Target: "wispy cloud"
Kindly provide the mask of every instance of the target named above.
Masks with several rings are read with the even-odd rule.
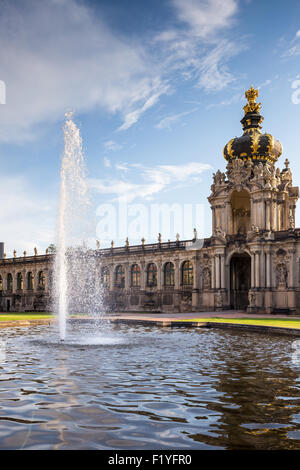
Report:
[[[104,146],[106,151],[117,151],[122,149],[123,147],[124,146],[112,140],[109,140],[103,143]]]
[[[126,180],[120,179],[90,179],[89,184],[90,188],[98,193],[112,196],[112,202],[116,200],[130,202],[140,198],[146,200],[150,200],[155,196],[168,189],[174,189],[178,186],[190,185],[199,181],[203,172],[211,169],[211,165],[197,162],[192,162],[182,165],[159,165],[152,167],[147,167],[142,165],[130,164],[126,164],[126,169],[135,168],[140,174],[131,175],[131,181],[128,174]]]
[[[284,57],[288,57],[300,55],[300,40],[299,42],[300,36],[300,30],[298,30],[295,34],[295,35],[291,41],[289,41],[289,45],[287,49],[283,54],[282,56]]]
[[[222,29],[228,27],[232,24],[234,15],[237,11],[238,5],[236,0],[211,0],[207,1],[191,0],[185,0],[183,3],[182,0],[173,0],[173,4],[177,10],[179,19],[189,25],[195,36],[205,39],[214,39],[217,32]]]
[[[192,0],[173,0],[173,5],[179,21],[184,25],[180,28],[169,30],[159,33],[155,39],[162,45],[162,49],[165,53],[165,63],[168,69],[180,73],[184,80],[195,80],[197,85],[207,91],[217,91],[223,89],[235,79],[233,73],[229,71],[227,64],[229,60],[247,47],[241,40],[237,43],[224,37],[224,32],[233,24],[235,15],[238,10],[238,0],[210,0],[206,1]]]
[[[108,168],[112,167],[111,166],[111,161],[106,157],[104,157],[104,166]]]
[[[192,80],[207,91],[222,89],[234,80],[234,75],[227,66],[228,61],[244,47],[223,36],[234,21],[238,6],[238,0],[184,0],[171,0],[174,14],[172,27],[149,39],[150,34],[145,38],[136,39],[122,36],[111,29],[103,20],[104,16],[96,15],[91,5],[75,0],[62,1],[46,0],[39,2],[29,0],[26,7],[20,2],[2,2],[0,20],[0,57],[2,80],[6,83],[7,93],[6,105],[1,108],[0,121],[0,141],[21,141],[33,139],[41,132],[43,124],[63,119],[64,112],[69,109],[84,112],[100,108],[109,113],[117,113],[121,120],[118,131],[125,131],[138,122],[147,111],[158,103],[163,95],[170,93],[178,86],[179,76],[184,80]]]
[[[1,79],[6,83],[7,93],[6,105],[1,108],[0,121],[0,141],[21,141],[34,139],[41,124],[63,119],[64,113],[67,109],[74,109],[78,112],[85,112],[99,107],[110,113],[117,113],[121,116],[125,116],[124,129],[136,122],[144,111],[151,107],[167,89],[153,65],[151,58],[140,44],[112,32],[99,15],[95,15],[91,7],[76,0],[61,1],[47,0],[40,2],[29,0],[25,5],[21,2],[2,2],[0,20],[0,49]]]
[[[172,126],[177,123],[182,119],[182,117],[186,116],[198,110],[198,108],[196,108],[191,110],[168,116],[160,120],[155,126],[155,127],[159,129],[163,129],[167,128],[167,129],[171,130]]]
[[[167,93],[170,88],[166,83],[159,80],[155,80],[157,83],[153,85],[153,87],[149,89],[149,93],[147,98],[144,104],[133,110],[127,113],[124,118],[124,123],[120,126],[118,130],[121,131],[126,130],[138,121],[142,114],[147,110],[156,104],[159,99],[160,95]]]

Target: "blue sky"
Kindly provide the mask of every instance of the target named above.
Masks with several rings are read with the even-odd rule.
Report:
[[[118,200],[127,200],[129,204],[143,204],[146,211],[152,204],[204,204],[204,216],[196,229],[205,236],[210,236],[211,216],[208,201],[213,172],[226,166],[221,152],[226,142],[242,133],[240,121],[243,115],[244,93],[252,84],[259,89],[264,119],[263,132],[270,132],[282,142],[284,151],[277,165],[282,168],[286,157],[290,160],[295,185],[300,185],[300,118],[300,81],[300,2],[291,0],[285,2],[264,0],[148,0],[104,0],[83,2],[78,0],[8,1],[0,0],[0,80],[6,84],[6,104],[0,104],[0,150],[1,238],[6,244],[7,255],[11,256],[13,250],[32,252],[35,245],[41,253],[54,240],[58,199],[60,162],[63,149],[62,127],[65,111],[74,110],[74,121],[80,126],[94,208],[94,239],[102,239],[99,230],[99,208],[103,203],[117,205]],[[123,237],[115,236],[115,244],[123,244]],[[296,225],[300,226],[299,209],[296,216]],[[146,234],[147,243],[155,238]],[[163,240],[169,237],[162,232]]]

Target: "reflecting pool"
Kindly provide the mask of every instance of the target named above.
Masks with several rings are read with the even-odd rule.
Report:
[[[292,338],[245,332],[214,330],[199,330],[119,325],[112,326],[101,333],[91,332],[88,325],[70,325],[70,335],[64,343],[57,341],[57,327],[44,326],[25,328],[7,328],[0,330],[0,341],[4,350],[0,356],[0,449],[233,449],[300,449],[300,365],[292,363]]]

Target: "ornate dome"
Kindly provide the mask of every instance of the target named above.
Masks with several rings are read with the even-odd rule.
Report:
[[[238,158],[244,160],[250,160],[254,163],[265,162],[275,163],[282,153],[282,146],[280,142],[274,139],[272,135],[267,133],[263,134],[260,129],[263,118],[260,114],[261,103],[255,103],[258,96],[258,90],[255,90],[252,85],[251,88],[244,93],[248,101],[244,108],[245,115],[241,121],[243,127],[244,133],[241,137],[235,137],[228,142],[224,148],[223,152],[224,158],[228,161]]]

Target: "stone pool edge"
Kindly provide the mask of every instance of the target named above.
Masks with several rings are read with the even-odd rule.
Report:
[[[204,328],[232,329],[271,334],[295,336],[300,336],[300,329],[262,325],[256,325],[221,322],[209,322],[193,321],[146,319],[109,317],[108,315],[107,319],[114,323],[118,324],[119,323],[135,325],[141,325],[146,326],[151,325],[163,327]],[[13,327],[23,327],[43,325],[49,325],[57,320],[54,318],[49,318],[47,319],[15,320],[9,321],[0,321],[0,328]],[[84,318],[70,318],[69,322],[80,322],[85,323],[90,322],[90,319]]]

